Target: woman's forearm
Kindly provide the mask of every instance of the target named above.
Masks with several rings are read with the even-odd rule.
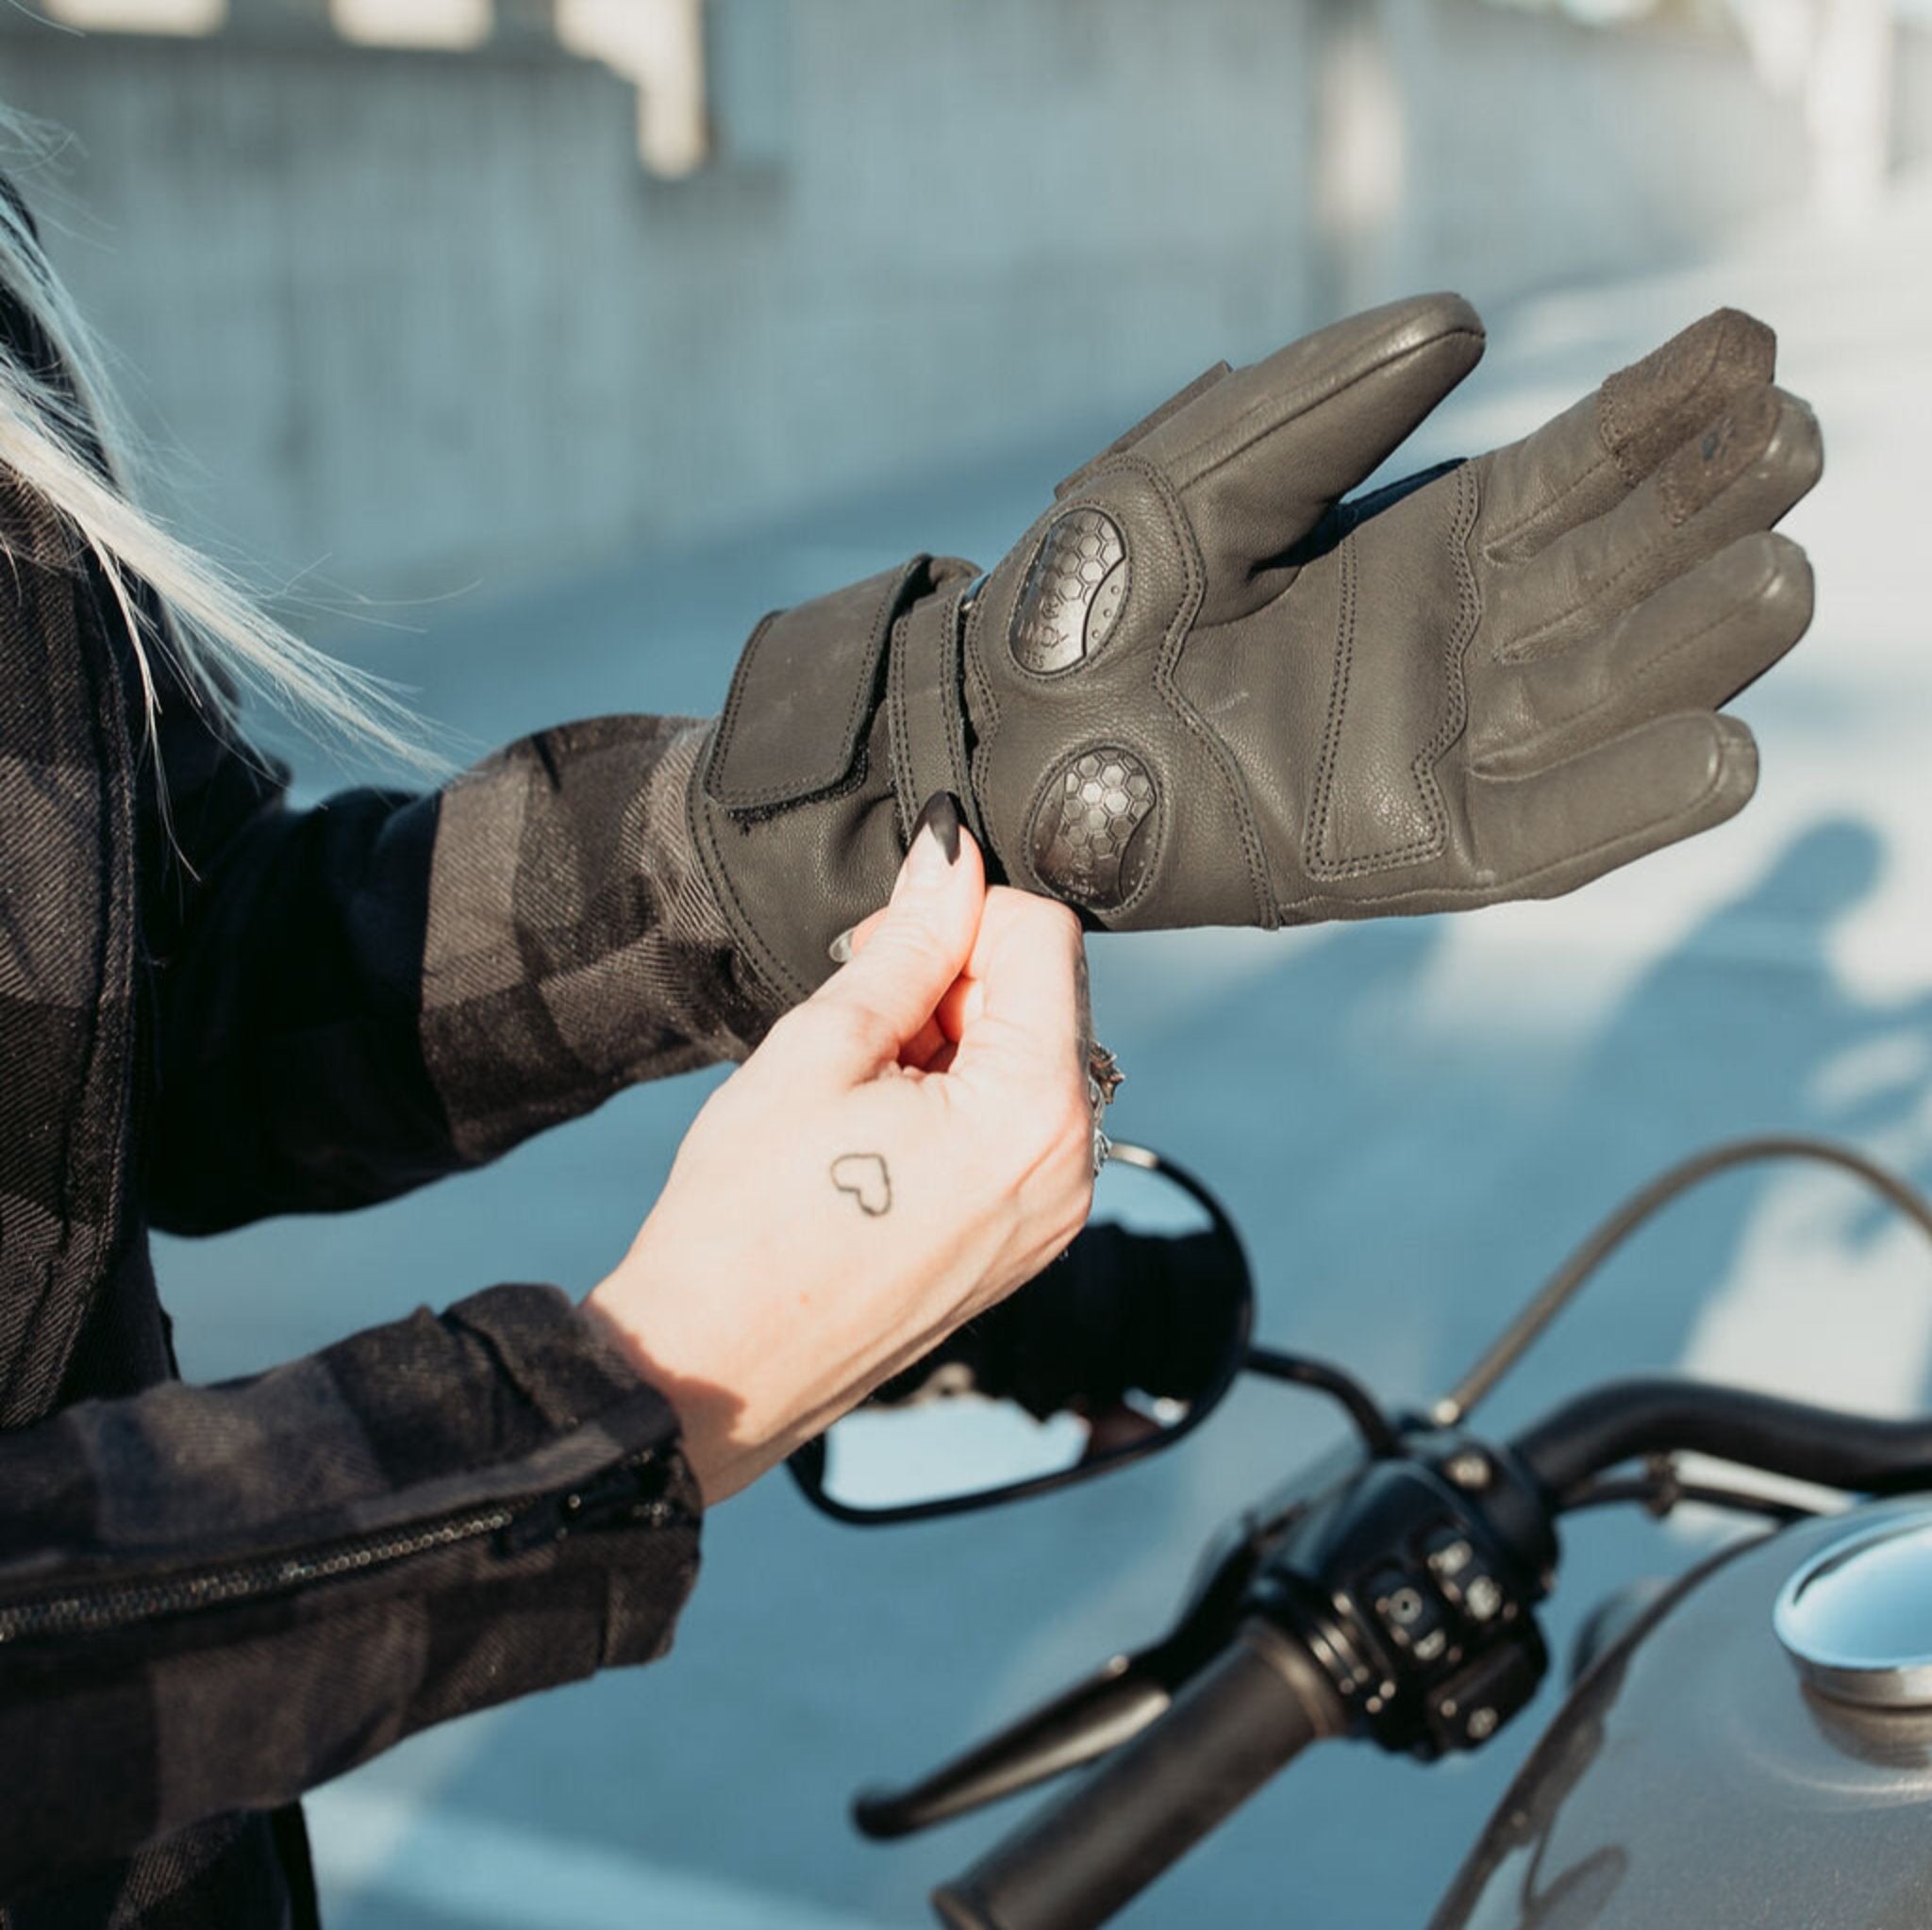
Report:
[[[661,1652],[696,1572],[699,1503],[671,1412],[556,1289],[508,1286],[364,1333],[249,1381],[203,1389],[170,1384],[125,1401],[88,1403],[0,1439],[0,1756],[8,1765],[8,1799],[0,1805],[0,1896],[12,1896],[215,1814],[275,1806],[434,1722]]]
[[[274,1213],[359,1206],[494,1156],[537,1130],[584,1113],[626,1085],[743,1053],[770,1023],[769,1000],[748,978],[692,854],[684,793],[707,725],[688,720],[624,715],[547,730],[507,747],[436,793],[414,798],[365,790],[299,813],[214,770],[195,795],[216,800],[211,811],[181,811],[200,838],[185,916],[158,916],[159,1074],[147,1205],[165,1229],[204,1233]]]

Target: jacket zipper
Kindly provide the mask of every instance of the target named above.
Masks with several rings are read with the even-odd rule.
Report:
[[[644,1450],[577,1484],[523,1504],[489,1504],[404,1527],[330,1541],[299,1553],[208,1563],[142,1583],[107,1583],[0,1603],[0,1647],[11,1641],[114,1632],[158,1619],[242,1604],[300,1587],[375,1571],[415,1556],[493,1537],[499,1557],[511,1558],[575,1535],[627,1527],[663,1527],[691,1521],[687,1511],[662,1497],[669,1473],[655,1450]]]

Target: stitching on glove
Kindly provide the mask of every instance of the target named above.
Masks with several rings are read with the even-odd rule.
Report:
[[[872,624],[868,649],[874,674],[857,679],[840,738],[848,749],[838,770],[747,790],[734,788],[728,800],[712,790],[714,777],[721,774],[760,651],[782,618],[807,607],[768,614],[753,631],[735,672],[705,778],[706,789],[725,809],[743,812],[770,806],[790,807],[832,794],[850,781],[854,757],[863,748],[858,740],[864,722],[878,702],[881,658],[892,623],[911,581],[930,559],[922,555],[905,564],[886,581]]]
[[[908,609],[892,622],[888,648],[889,759],[891,780],[901,847],[909,847],[913,834],[905,801],[914,783],[907,746],[906,664],[906,634],[910,613]]]
[[[767,992],[783,1004],[795,1003],[808,995],[808,989],[785,967],[758,933],[733,886],[723,857],[708,808],[710,762],[717,753],[716,738],[706,753],[703,780],[688,788],[686,795],[686,819],[705,863],[705,871],[741,944],[745,947],[754,977],[761,980]]]
[[[1494,660],[1500,664],[1518,664],[1540,656],[1539,646],[1559,635],[1602,604],[1631,573],[1646,562],[1656,561],[1658,552],[1649,548],[1641,549],[1609,576],[1595,583],[1590,591],[1531,632],[1497,653]]]
[[[1113,457],[1124,453],[1235,372],[1224,358],[1115,439],[1108,447],[1062,479],[1054,490],[1055,502],[1085,486],[1093,473]]]
[[[1600,441],[1604,444],[1607,456],[1613,461],[1628,486],[1634,488],[1641,478],[1641,474],[1633,476],[1622,455],[1629,440],[1622,430],[1617,394],[1607,382],[1598,391],[1597,428]]]
[[[707,759],[706,787],[709,791],[712,772],[717,763],[721,747],[728,744],[743,702],[744,687],[747,680],[746,668],[754,659],[771,629],[782,612],[774,611],[766,614],[756,626],[741,655],[740,668],[735,672],[710,755]]]
[[[1545,896],[1557,896],[1587,883],[1600,872],[1591,869],[1605,855],[1633,847],[1633,857],[1661,847],[1650,840],[1658,828],[1693,819],[1722,786],[1724,773],[1722,757],[1717,772],[1697,794],[1677,808],[1643,824],[1611,836],[1537,869],[1483,886],[1423,888],[1376,899],[1376,909],[1382,914],[1408,909],[1418,913],[1493,904],[1527,894],[1523,888],[1558,877],[1569,878],[1582,867],[1582,873]],[[1312,893],[1292,901],[1285,909],[1295,914],[1310,909],[1339,917],[1360,916],[1360,908],[1354,901]],[[1479,782],[1496,784],[1524,783],[1528,778],[1478,778]],[[1677,841],[1668,837],[1661,843]]]
[[[1680,370],[1675,380],[1676,394],[1667,398],[1662,412],[1655,412],[1657,357],[1675,346],[1674,341],[1608,377],[1599,389],[1598,434],[1628,487],[1634,490],[1657,466],[1655,462],[1648,469],[1631,453],[1647,430],[1652,433],[1701,391],[1719,365],[1729,332],[1728,324],[1710,334],[1702,365],[1687,379]],[[1631,386],[1643,386],[1653,404],[1653,419],[1633,427],[1626,426],[1621,401]],[[1636,385],[1625,378],[1638,378]]]
[[[1448,811],[1434,767],[1465,730],[1467,722],[1467,656],[1479,625],[1481,603],[1467,547],[1474,527],[1479,497],[1471,465],[1464,465],[1457,476],[1458,504],[1445,541],[1457,571],[1458,619],[1445,652],[1444,672],[1448,705],[1435,734],[1411,761],[1410,769],[1431,826],[1428,834],[1401,846],[1346,858],[1329,858],[1323,855],[1330,835],[1334,772],[1344,717],[1356,618],[1356,553],[1353,534],[1341,547],[1342,600],[1329,721],[1319,768],[1314,835],[1304,864],[1311,876],[1340,880],[1359,876],[1439,857],[1447,841]]]
[[[1572,496],[1611,465],[1611,458],[1607,450],[1554,497],[1519,516],[1516,521],[1488,539],[1482,546],[1485,561],[1505,565],[1527,559],[1506,554],[1525,533],[1555,515]]]
[[[926,608],[923,602],[908,608],[894,623],[889,648],[888,687],[890,769],[901,845],[909,845],[913,833],[913,819],[924,801],[911,749],[913,733],[910,693],[912,625]],[[967,808],[971,778],[965,763],[960,688],[963,584],[954,580],[936,592],[943,606],[943,638],[939,646],[939,673],[936,693],[939,707],[938,732],[944,748],[947,786]]]
[[[1333,772],[1346,704],[1347,684],[1352,661],[1356,586],[1355,540],[1352,533],[1342,543],[1337,557],[1340,574],[1338,636],[1333,660],[1329,708],[1318,762],[1312,832],[1304,861],[1312,875],[1328,875],[1330,866],[1322,855],[1328,830]]]
[[[962,677],[956,673],[941,679],[941,723],[956,795],[962,800],[963,807],[976,819],[972,798],[970,761],[966,747],[967,725],[964,713]],[[949,623],[954,657],[963,671],[963,642],[967,617],[963,617],[959,602],[956,598]]]
[[[1127,454],[1119,459],[1117,467],[1145,477],[1168,517],[1171,535],[1181,557],[1187,579],[1184,593],[1157,657],[1154,686],[1172,712],[1204,747],[1223,777],[1246,861],[1261,928],[1274,929],[1280,921],[1263,844],[1246,783],[1236,759],[1220,735],[1208,726],[1177,686],[1178,664],[1206,589],[1198,547],[1177,492],[1165,473],[1143,458]]]
[[[978,715],[972,720],[978,736],[970,756],[971,777],[967,791],[962,793],[971,811],[980,796],[991,797],[988,775],[991,754],[998,736],[1000,708],[993,684],[982,659],[980,642],[991,600],[991,585],[974,602],[968,613],[962,646],[965,677],[974,687],[978,701]],[[991,856],[990,839],[981,839]],[[980,815],[991,820],[990,806]]]
[[[1573,709],[1554,715],[1555,724],[1569,725],[1613,706],[1622,692],[1665,667],[1673,660],[1730,622],[1760,596],[1777,573],[1774,565],[1751,591],[1695,628],[1680,636],[1674,643],[1622,673],[1623,682],[1619,689]]]
[[[1386,343],[1364,347],[1365,364],[1343,375],[1338,371],[1324,386],[1319,381],[1298,392],[1291,406],[1271,415],[1271,406],[1284,400],[1266,392],[1217,432],[1219,436],[1238,434],[1257,416],[1264,418],[1259,426],[1203,468],[1187,475],[1186,488],[1244,453],[1257,442],[1309,414],[1382,372],[1459,338],[1480,341],[1486,339],[1483,330],[1458,326],[1432,333],[1397,354],[1388,354]],[[1209,434],[1176,454],[1165,466],[1177,474],[1218,437]]]

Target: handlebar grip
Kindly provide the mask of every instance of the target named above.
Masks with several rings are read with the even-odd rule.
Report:
[[[1094,1930],[1219,1824],[1243,1801],[1311,1743],[1344,1728],[1340,1698],[1303,1646],[1267,1622],[1249,1621],[1221,1657],[1189,1684],[1166,1715],[1119,1750],[1066,1798],[1047,1807],[931,1900],[947,1930]]]

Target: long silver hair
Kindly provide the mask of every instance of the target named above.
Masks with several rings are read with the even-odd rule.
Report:
[[[335,733],[418,770],[429,763],[408,712],[380,678],[340,662],[294,634],[258,602],[232,572],[175,534],[137,501],[134,479],[144,448],[116,396],[105,355],[22,213],[0,193],[0,288],[36,326],[53,352],[54,369],[33,367],[0,341],[0,466],[49,506],[72,540],[75,567],[91,553],[117,608],[139,667],[152,731],[158,702],[155,653],[173,648],[180,657],[185,689],[201,691],[222,680],[260,694],[303,725]],[[12,172],[44,167],[60,143],[57,132],[0,104],[0,157]],[[134,591],[137,582],[149,586],[168,613],[167,634],[157,634]]]

